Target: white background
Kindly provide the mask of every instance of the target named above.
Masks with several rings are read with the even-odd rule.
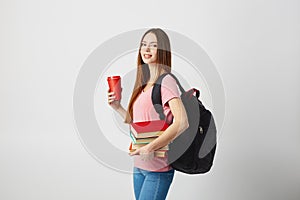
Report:
[[[172,1],[89,1],[40,1],[36,0],[24,1],[6,1],[0,1],[0,21],[1,25],[0,38],[0,92],[0,199],[10,200],[23,199],[33,200],[64,199],[78,200],[109,199],[133,199],[133,188],[130,174],[123,174],[104,167],[98,162],[84,149],[76,132],[73,116],[72,100],[74,87],[80,67],[91,52],[103,42],[120,33],[136,29],[157,27],[173,30],[187,36],[196,42],[205,50],[215,64],[223,80],[226,97],[226,116],[218,146],[214,167],[209,174],[202,176],[189,176],[177,173],[167,199],[216,200],[280,199],[295,200],[300,198],[299,186],[300,182],[300,137],[299,133],[300,105],[299,77],[300,69],[300,2],[295,0],[282,0],[248,1],[242,0],[214,1],[183,1],[179,4]]]

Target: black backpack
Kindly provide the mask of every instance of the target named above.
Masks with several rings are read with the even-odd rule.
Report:
[[[209,110],[207,110],[199,99],[200,94],[199,90],[193,88],[192,90],[185,91],[176,77],[170,73],[165,73],[160,76],[155,83],[152,92],[152,102],[157,113],[158,113],[161,120],[165,120],[165,116],[163,110],[161,96],[161,84],[164,77],[169,74],[175,79],[181,92],[181,99],[184,105],[188,117],[189,127],[169,144],[168,158],[168,162],[175,170],[189,174],[202,174],[207,172],[211,169],[216,149],[216,134],[217,132],[213,116]],[[196,93],[196,96],[193,94]]]

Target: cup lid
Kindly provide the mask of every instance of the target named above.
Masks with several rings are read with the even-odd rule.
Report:
[[[118,76],[111,76],[106,78],[108,79],[106,80],[116,79],[120,79],[122,77]]]

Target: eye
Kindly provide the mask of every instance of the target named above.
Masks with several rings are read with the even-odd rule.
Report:
[[[146,43],[141,43],[141,46],[145,47],[146,45]]]
[[[152,48],[156,48],[157,46],[157,44],[151,44],[150,47]]]

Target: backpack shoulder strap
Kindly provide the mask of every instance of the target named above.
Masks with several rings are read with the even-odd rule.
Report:
[[[159,76],[154,85],[152,90],[152,94],[151,99],[152,99],[152,103],[156,111],[159,115],[159,117],[161,120],[165,120],[165,116],[163,110],[161,95],[161,87],[162,81],[165,76],[169,74],[170,73],[165,73],[160,76]]]
[[[184,88],[183,88],[175,75],[171,73],[165,73],[161,75],[160,75],[156,81],[152,90],[152,95],[151,97],[153,105],[157,113],[158,113],[161,120],[165,120],[165,116],[163,110],[161,95],[161,86],[163,78],[167,75],[171,75],[176,81],[179,88],[181,92],[181,94],[184,94],[185,92]]]

